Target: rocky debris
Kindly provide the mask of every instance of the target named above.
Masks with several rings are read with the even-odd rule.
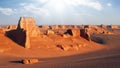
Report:
[[[73,50],[79,50],[80,47],[77,45],[67,45],[63,44],[62,45],[58,45],[56,46],[64,51]]]
[[[80,29],[80,36],[84,38],[89,41],[91,41],[90,35],[88,29],[86,28],[84,29]]]
[[[47,35],[51,34],[55,34],[53,30],[47,30]]]
[[[57,47],[65,51],[67,51],[72,47],[65,45],[57,45]]]
[[[80,36],[80,30],[78,29],[68,29],[65,33],[65,34],[69,34],[74,37]]]
[[[38,63],[40,61],[37,59],[26,59],[22,60],[22,63],[25,64],[31,64]]]

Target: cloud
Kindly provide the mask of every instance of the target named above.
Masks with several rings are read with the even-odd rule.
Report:
[[[107,6],[110,7],[113,5],[111,3],[107,3]]]
[[[37,6],[36,6],[33,4],[21,3],[19,4],[23,7],[21,8],[25,10],[21,12],[25,12],[31,14],[31,13],[35,15],[45,16],[49,14],[48,13],[47,9],[41,8]]]
[[[103,8],[101,3],[97,0],[92,1],[94,0],[56,0],[58,1],[54,0],[38,0],[38,2],[47,4],[52,3],[54,4],[52,5],[56,6],[58,5],[54,5],[55,3],[59,4],[60,3],[64,4],[68,6],[84,6],[89,7],[95,9],[99,11],[103,9],[101,8]]]
[[[16,11],[16,9],[8,8],[1,8],[0,6],[0,13],[7,15],[11,15],[15,13]]]

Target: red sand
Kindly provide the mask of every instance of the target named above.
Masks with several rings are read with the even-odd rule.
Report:
[[[50,38],[49,37],[46,42],[46,39],[38,39],[38,41],[33,40],[33,37],[32,40],[32,47],[30,49],[26,49],[23,47],[17,44],[8,38],[3,35],[0,35],[0,42],[3,42],[1,43],[0,44],[0,63],[0,68],[120,68],[120,42],[120,36],[119,34],[117,35],[99,35],[100,37],[104,39],[105,43],[103,44],[98,44],[94,42],[87,42],[87,41],[83,39],[81,41],[79,38],[71,39],[76,41],[80,40],[80,41],[85,43],[88,44],[92,45],[90,46],[84,46],[78,49],[80,50],[76,51],[78,50],[72,50],[64,51],[59,48],[56,48],[54,45],[59,42],[55,41],[57,42],[54,42],[58,37],[59,39],[58,41],[60,41],[60,38],[61,37],[50,36]],[[21,63],[20,61],[25,58],[38,58],[40,62],[35,64],[30,64],[26,65]],[[69,44],[71,40],[68,40],[67,43],[63,41],[60,42],[58,43],[62,43]],[[54,38],[54,40],[53,40],[49,39],[52,38]],[[39,43],[41,41],[44,43]],[[77,42],[72,42],[75,43]],[[49,40],[49,44],[48,42]],[[77,39],[79,40],[76,40]],[[44,46],[41,46],[42,45]],[[48,45],[50,46],[47,46]]]

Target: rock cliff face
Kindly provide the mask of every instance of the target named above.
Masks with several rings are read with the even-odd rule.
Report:
[[[38,37],[40,35],[40,31],[38,27],[37,27],[33,18],[29,17],[21,17],[18,24],[17,29],[8,31],[7,33],[6,31],[6,36],[7,36],[14,41],[19,44],[25,47],[26,48],[30,48],[30,37]]]
[[[21,17],[18,24],[17,30],[23,30],[27,31],[30,37],[38,37],[40,35],[40,31],[38,27],[36,26],[35,21],[32,17]]]

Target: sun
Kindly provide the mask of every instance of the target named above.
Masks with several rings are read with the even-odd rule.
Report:
[[[46,1],[41,0],[39,1],[45,3],[45,6],[49,9],[58,13],[60,13],[64,11],[67,7],[65,6],[67,6],[65,0],[44,0]]]
[[[64,1],[65,0],[52,0],[47,3],[47,4],[49,8],[50,9],[55,10],[53,11],[59,12],[59,13],[64,11],[66,7],[66,5]]]

